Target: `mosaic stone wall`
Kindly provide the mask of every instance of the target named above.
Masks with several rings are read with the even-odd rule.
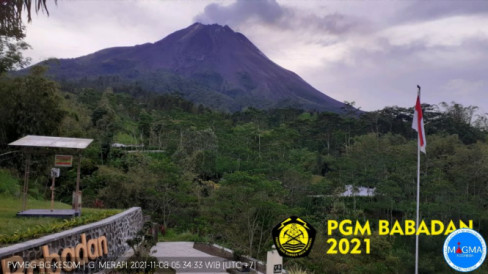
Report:
[[[82,267],[74,269],[71,273],[84,273],[95,272],[103,268],[105,262],[111,263],[124,254],[130,248],[125,241],[132,239],[143,226],[143,216],[140,207],[134,207],[123,212],[105,219],[98,222],[78,227],[32,240],[0,248],[0,259],[4,263],[1,267],[2,273],[9,273],[6,265],[7,263],[5,259],[14,256],[20,256],[24,262],[30,262],[42,260],[46,260],[46,254],[43,254],[43,246],[47,245],[49,254],[56,254],[60,256],[63,254],[63,250],[71,248],[75,251],[77,244],[83,246],[82,240],[83,236],[86,237],[86,243],[90,242],[92,248],[83,256],[97,255],[91,257],[97,257],[91,259],[87,258],[88,262]],[[107,249],[103,249],[103,239],[106,238]],[[98,255],[94,253],[98,248],[100,247]],[[10,264],[10,271],[14,270],[12,264]],[[23,272],[27,273],[29,268],[25,268]],[[103,253],[108,250],[108,254]]]

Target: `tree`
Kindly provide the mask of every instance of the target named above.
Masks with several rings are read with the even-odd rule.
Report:
[[[432,130],[436,131],[445,132],[449,134],[457,134],[462,142],[466,144],[471,144],[477,141],[485,139],[485,136],[481,130],[481,129],[473,126],[473,119],[478,108],[474,106],[468,106],[466,107],[460,104],[453,102],[450,104],[443,102],[440,105],[443,110],[441,111],[437,111],[437,115],[432,117],[430,111],[425,111],[426,125],[427,134],[433,133]]]
[[[25,36],[24,31],[24,27],[22,21],[22,13],[25,8],[27,15],[28,21],[31,22],[32,20],[32,6],[34,3],[34,9],[36,12],[41,11],[45,11],[49,16],[49,12],[47,6],[47,0],[4,0],[0,2],[1,7],[0,12],[0,36],[12,37],[19,40]],[[55,0],[56,4],[57,0]]]
[[[21,137],[28,134],[47,135],[57,135],[59,129],[59,125],[66,113],[62,108],[62,103],[56,83],[44,77],[45,68],[41,67],[34,67],[29,75],[24,77],[10,78],[5,77],[1,79],[0,92],[0,98],[2,98],[2,103],[0,106],[0,113],[2,118],[0,124],[0,143],[4,145]]]
[[[148,145],[151,132],[151,128],[153,120],[150,114],[148,113],[144,110],[143,109],[139,115],[138,128],[142,139],[141,141],[146,145]]]
[[[0,75],[7,71],[18,68],[22,68],[28,64],[30,60],[28,58],[24,59],[20,51],[28,49],[29,45],[22,40],[25,36],[25,28],[22,21],[22,14],[24,9],[27,13],[28,22],[32,22],[32,16],[33,4],[35,12],[45,11],[48,16],[49,12],[47,6],[47,0],[1,0],[0,5]]]
[[[451,105],[445,102],[441,102],[440,104],[445,110],[445,114],[454,122],[458,124],[464,124],[471,125],[473,118],[474,115],[478,108],[479,107],[473,106],[469,106],[465,107],[459,103],[451,102]]]
[[[198,173],[203,171],[202,167],[211,168],[210,173],[215,169],[215,153],[219,146],[217,138],[214,131],[210,128],[202,130],[196,130],[193,128],[185,130],[180,130],[179,143],[178,149],[173,155],[173,160],[189,173],[193,173],[195,176],[206,177],[210,174]]]
[[[22,68],[29,64],[31,58],[24,58],[21,51],[29,48],[28,44],[22,41],[13,41],[7,37],[3,36],[0,36],[0,75],[1,75],[8,71],[15,69]]]
[[[261,175],[251,175],[246,172],[236,172],[231,174],[226,175],[221,182],[221,186],[217,188],[211,197],[207,208],[208,218],[213,222],[212,228],[217,238],[223,237],[225,241],[233,246],[240,252],[244,252],[252,257],[258,255],[262,255],[266,248],[269,248],[271,239],[271,230],[284,216],[288,212],[285,205],[281,204],[284,193],[280,182],[267,180]]]

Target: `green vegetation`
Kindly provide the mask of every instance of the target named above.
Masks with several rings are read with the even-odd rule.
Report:
[[[152,222],[145,222],[141,230],[136,234],[136,236],[132,239],[127,240],[127,244],[132,248],[133,254],[127,261],[128,264],[124,267],[117,268],[117,272],[124,273],[131,273],[135,272],[140,273],[154,273],[156,269],[154,267],[150,267],[151,263],[157,263],[158,259],[150,255],[150,251],[152,247],[156,244],[156,239],[153,238],[148,231],[151,231],[152,226]],[[132,267],[132,262],[136,263],[136,268]],[[146,264],[139,264],[144,261]],[[173,272],[164,272],[167,273],[175,273]]]
[[[181,99],[178,95],[156,95],[134,87],[103,88],[82,88],[65,83],[59,87],[43,77],[41,69],[35,69],[31,75],[19,77],[1,75],[0,92],[3,100],[17,103],[0,105],[1,118],[15,112],[17,118],[0,120],[0,145],[7,152],[6,144],[26,134],[43,134],[93,138],[95,142],[84,152],[81,170],[84,205],[102,208],[123,208],[139,206],[168,231],[167,239],[199,239],[230,247],[240,254],[247,254],[262,259],[272,243],[271,230],[278,222],[291,215],[297,215],[312,223],[318,231],[318,238],[310,257],[292,261],[296,268],[320,273],[324,268],[333,273],[413,272],[414,237],[400,236],[383,237],[372,235],[371,240],[371,254],[367,256],[344,255],[326,256],[325,221],[349,219],[376,223],[378,219],[399,220],[411,219],[415,217],[416,135],[411,128],[413,108],[389,107],[375,112],[357,113],[350,107],[348,115],[302,111],[297,109],[247,110],[231,114],[217,112]],[[483,235],[488,235],[488,169],[487,116],[475,116],[475,107],[454,104],[423,105],[427,137],[427,155],[422,155],[421,215],[424,220],[473,220],[475,228]],[[420,236],[420,273],[449,272],[440,250],[444,237]],[[52,162],[51,156],[39,155],[33,157],[29,195],[36,198],[48,198],[50,181],[48,175]],[[23,171],[21,154],[12,153],[1,157],[0,188],[3,193],[16,194],[12,179],[20,177],[13,170]],[[70,202],[76,175],[75,168],[64,168],[56,182],[56,198],[62,202]],[[376,197],[339,197],[347,185],[376,188]],[[23,105],[33,105],[30,98],[43,105],[31,113]],[[131,148],[116,148],[111,145],[116,142],[130,142]],[[17,121],[27,121],[13,131]],[[488,271],[485,263],[480,271]],[[16,90],[24,95],[19,99]]]
[[[17,198],[7,197],[3,193],[0,197],[0,245],[10,244],[38,237],[52,233],[57,232],[81,225],[95,222],[121,212],[121,210],[113,209],[103,209],[83,208],[83,212],[82,217],[63,220],[58,218],[22,218],[16,217],[16,213],[21,210],[21,200]],[[28,208],[50,208],[50,201],[41,201],[33,199],[28,199]],[[72,206],[59,202],[55,202],[54,209],[68,209]]]
[[[0,194],[7,195],[15,196],[19,196],[19,188],[18,181],[13,177],[11,175],[8,170],[0,169]]]
[[[178,232],[177,230],[173,229],[169,229],[163,234],[158,234],[158,241],[163,242],[185,241],[196,242],[209,242],[209,239],[208,239],[197,234],[195,234],[189,231]]]

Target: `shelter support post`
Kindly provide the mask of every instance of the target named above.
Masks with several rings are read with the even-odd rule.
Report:
[[[51,188],[51,213],[54,209],[54,194],[55,188],[54,190],[55,186],[55,176],[52,176],[52,184],[50,190]]]
[[[27,206],[27,198],[29,179],[31,156],[31,154],[30,153],[26,153],[25,166],[24,183],[23,187],[22,202],[22,210],[25,211]]]
[[[79,206],[80,186],[80,182],[81,164],[81,153],[79,154],[78,155],[77,174],[76,185],[74,203],[74,207],[72,208],[76,211],[78,211],[80,210]]]

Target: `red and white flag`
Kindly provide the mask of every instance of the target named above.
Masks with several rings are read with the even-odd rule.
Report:
[[[420,100],[420,86],[416,102],[414,115],[413,118],[412,124],[412,128],[418,132],[418,145],[420,150],[424,153],[426,153],[426,141],[424,128],[424,124],[422,110]]]

